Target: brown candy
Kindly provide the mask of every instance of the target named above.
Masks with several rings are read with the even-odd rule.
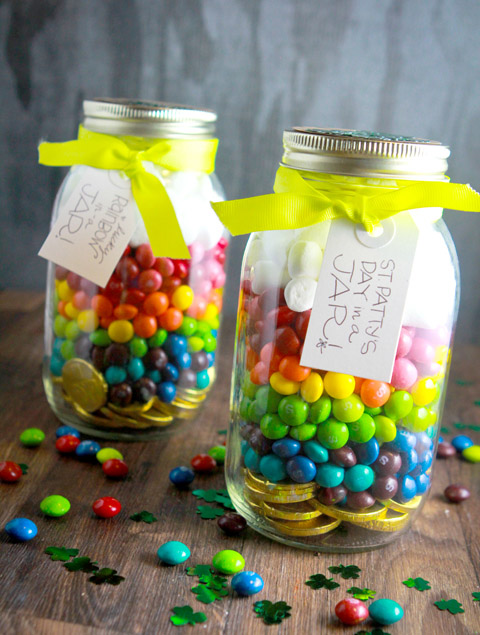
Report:
[[[438,443],[437,452],[437,458],[448,458],[452,456],[456,455],[457,452],[454,446],[450,443],[446,441]]]
[[[229,535],[237,535],[244,531],[247,526],[247,523],[244,517],[243,517],[237,513],[231,512],[227,512],[222,516],[217,519],[217,524],[223,532]]]
[[[105,363],[109,366],[113,365],[116,366],[124,366],[128,363],[129,357],[129,350],[127,346],[123,344],[117,343],[112,343],[106,348],[105,353]]]
[[[317,497],[320,502],[325,505],[330,506],[340,502],[344,499],[347,494],[346,488],[341,485],[337,486],[328,488],[321,488],[318,492]]]
[[[382,477],[377,477],[374,483],[370,489],[371,494],[377,499],[382,500],[387,500],[394,497],[398,490],[398,481],[396,477],[392,476],[384,476]]]
[[[375,499],[368,491],[354,492],[347,492],[347,505],[352,509],[359,510],[368,508],[375,504]]]
[[[378,457],[371,467],[379,476],[390,476],[399,472],[402,464],[402,460],[400,455],[397,451],[381,449]]]
[[[459,503],[469,498],[471,494],[469,490],[465,487],[461,485],[457,484],[450,484],[444,491],[445,496],[450,502]]]
[[[357,459],[355,453],[351,448],[347,446],[343,446],[343,447],[329,451],[330,462],[331,461],[337,465],[347,468],[353,467],[357,463]]]
[[[124,382],[111,387],[109,393],[109,400],[115,405],[122,407],[128,406],[132,400],[133,392],[131,387],[128,383]]]
[[[144,362],[146,367],[151,370],[157,370],[161,371],[165,367],[168,362],[168,358],[167,355],[163,349],[159,347],[150,349],[144,358]]]
[[[156,386],[154,382],[150,378],[146,377],[141,377],[133,386],[134,396],[136,401],[143,403],[147,403],[156,393]]]
[[[270,453],[274,441],[267,438],[261,432],[260,428],[256,427],[251,434],[248,441],[250,446],[255,452],[261,456],[264,456]]]

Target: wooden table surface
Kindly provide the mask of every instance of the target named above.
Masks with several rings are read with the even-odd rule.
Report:
[[[55,430],[59,423],[45,400],[41,378],[41,362],[43,351],[43,295],[9,291],[0,293],[0,383],[1,423],[0,458],[28,464],[29,472],[16,484],[0,483],[0,528],[14,517],[28,517],[38,525],[38,536],[28,543],[14,543],[0,530],[0,633],[4,635],[28,633],[66,635],[116,633],[166,634],[179,632],[169,621],[172,607],[186,605],[205,613],[209,621],[193,628],[209,633],[352,633],[373,628],[370,622],[356,627],[343,627],[335,617],[334,607],[352,585],[374,589],[379,597],[393,598],[405,608],[404,620],[383,630],[393,634],[426,635],[480,633],[480,602],[474,602],[471,593],[480,591],[480,464],[469,464],[456,457],[438,462],[430,498],[410,532],[381,550],[357,554],[316,554],[279,545],[248,529],[242,537],[228,537],[219,530],[215,520],[202,520],[195,512],[198,502],[190,491],[178,491],[168,481],[168,471],[177,465],[187,465],[194,454],[204,452],[224,438],[217,433],[228,426],[228,408],[233,336],[233,324],[225,324],[219,362],[219,379],[198,419],[178,435],[150,443],[100,443],[120,449],[130,468],[130,477],[124,482],[107,481],[99,466],[60,455],[54,449]],[[174,539],[187,543],[192,553],[188,565],[207,564],[218,550],[228,548],[240,551],[246,559],[246,569],[258,572],[266,583],[263,591],[252,598],[241,598],[232,593],[211,605],[201,604],[190,590],[196,579],[186,575],[185,566],[169,567],[159,565],[156,551],[163,542]],[[480,407],[473,403],[480,398],[480,348],[457,346],[454,356],[443,424],[456,434],[453,422],[480,425]],[[49,545],[73,547],[102,565],[114,568],[127,579],[118,586],[91,584],[86,573],[70,573],[43,553]],[[311,574],[328,573],[327,566],[340,563],[358,565],[362,571],[359,580],[345,580],[335,576],[342,586],[332,591],[311,589],[304,584]],[[253,602],[260,600],[285,601],[292,607],[291,616],[278,626],[267,626],[253,613]],[[49,494],[62,494],[71,501],[71,512],[57,520],[42,516],[38,503]],[[100,520],[91,511],[91,503],[104,494],[119,498],[123,511],[114,519]],[[446,502],[441,492],[453,482],[465,484],[472,491],[471,499],[459,505]],[[27,449],[18,442],[21,430],[34,426],[44,430],[47,438],[39,448]],[[455,615],[437,609],[433,603],[443,598],[461,601],[466,612]],[[194,486],[205,489],[224,487],[223,474],[197,477]],[[134,523],[128,516],[143,509],[153,512],[160,519],[154,524]],[[431,590],[420,592],[402,585],[403,579],[421,577],[431,582]],[[467,432],[476,442],[480,442],[480,432]],[[457,379],[472,381],[471,385],[456,384]]]

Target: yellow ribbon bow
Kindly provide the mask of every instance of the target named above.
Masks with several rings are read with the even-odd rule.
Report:
[[[259,231],[303,228],[327,220],[345,217],[357,223],[362,223],[367,231],[371,232],[380,221],[404,210],[426,207],[443,207],[464,211],[480,212],[480,195],[468,185],[445,182],[418,181],[400,188],[388,184],[389,191],[370,196],[361,195],[353,184],[348,193],[342,192],[338,183],[332,182],[329,187],[331,191],[327,193],[320,192],[297,170],[280,166],[277,172],[274,187],[274,194],[211,204],[220,220],[234,236]]]
[[[184,139],[146,139],[130,138],[130,145],[119,137],[89,131],[80,126],[77,140],[60,143],[50,143],[42,142],[39,146],[39,163],[51,166],[87,165],[95,168],[121,170],[131,179],[132,193],[143,219],[154,255],[182,259],[190,259],[190,254],[184,239],[172,204],[164,186],[158,178],[145,170],[142,162],[150,162],[172,171],[196,171],[208,174],[214,171],[215,161],[218,139],[204,139],[200,140]]]

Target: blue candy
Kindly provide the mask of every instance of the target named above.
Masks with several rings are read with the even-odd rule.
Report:
[[[354,447],[355,454],[358,462],[364,465],[371,465],[378,458],[380,450],[379,444],[375,437],[372,437],[368,442],[364,443],[355,444]]]
[[[15,518],[7,523],[5,530],[7,534],[15,540],[23,542],[31,540],[37,535],[38,531],[37,527],[34,522],[26,518]]]
[[[162,377],[164,381],[176,383],[179,377],[179,372],[177,367],[168,362],[162,371]],[[160,379],[159,380],[155,383],[159,383]]]
[[[183,563],[190,557],[191,553],[189,549],[185,544],[178,541],[169,541],[165,543],[157,550],[157,554],[160,560],[166,564],[171,565],[175,565]]]
[[[163,345],[163,348],[169,357],[176,357],[181,355],[187,351],[187,338],[176,334],[170,334],[167,338]]]
[[[70,426],[64,425],[65,426],[61,426],[56,429],[56,438],[67,435],[72,435],[78,438],[80,438],[80,432],[76,429]]]
[[[316,441],[312,440],[304,442],[303,449],[304,453],[313,461],[316,463],[323,463],[327,462],[329,457],[328,452],[326,448]]]
[[[119,366],[111,366],[107,368],[104,374],[107,383],[111,385],[115,385],[124,382],[127,377],[127,371],[123,368]]]
[[[62,370],[65,363],[65,360],[59,356],[54,354],[51,358],[50,363],[50,369],[53,375],[59,378],[62,374]]]
[[[208,369],[214,365],[215,361],[215,352],[207,352],[206,354],[209,361]]]
[[[187,352],[183,352],[174,357],[174,362],[176,366],[180,369],[186,369],[190,368],[191,364],[191,355]]]
[[[52,349],[52,355],[57,355],[55,356],[61,357],[61,347],[65,339],[61,338],[55,338]]]
[[[171,382],[163,382],[158,385],[157,390],[157,395],[160,400],[165,403],[171,403],[175,399],[176,393],[176,386]]]
[[[259,473],[260,471],[260,461],[262,457],[258,454],[251,448],[248,448],[244,456],[244,463],[246,468],[254,472]]]
[[[77,457],[83,459],[96,458],[96,455],[101,449],[100,445],[96,442],[92,440],[85,440],[80,443],[75,449],[75,453]]]
[[[249,596],[261,592],[264,586],[264,582],[260,575],[251,571],[242,571],[233,576],[231,583],[232,589],[242,596]]]
[[[141,359],[137,357],[132,357],[129,362],[127,368],[128,375],[135,381],[139,379],[144,376],[145,372],[145,368],[143,363]]]
[[[388,443],[384,445],[389,448],[401,452],[405,452],[415,447],[417,441],[415,435],[405,429],[397,428],[397,433],[395,439]]]
[[[287,472],[284,463],[281,458],[273,454],[269,454],[262,457],[260,461],[260,471],[264,477],[273,482],[277,482],[286,478],[287,476]]]
[[[210,378],[207,370],[206,369],[198,372],[197,375],[196,384],[198,389],[203,389],[207,388],[210,383]]]
[[[416,489],[416,493],[419,494],[424,494],[430,487],[430,479],[429,475],[425,474],[421,474],[415,478]]]
[[[415,480],[407,474],[403,478],[399,479],[399,488],[395,499],[402,503],[407,502],[416,496],[417,492],[417,488]]]
[[[331,463],[324,463],[317,467],[316,481],[320,486],[325,487],[335,487],[339,485],[343,482],[345,471],[343,467],[335,465]]]
[[[406,451],[401,451],[400,454],[402,460],[402,464],[398,472],[399,475],[404,475],[409,473],[413,471],[416,467],[418,463],[418,456],[416,451],[414,448],[410,448]]]
[[[275,441],[272,446],[272,451],[278,456],[282,458],[290,458],[298,454],[301,448],[301,443],[293,439],[286,438]]]
[[[188,486],[195,478],[195,472],[191,469],[182,465],[171,470],[169,474],[169,479],[176,487],[181,488]]]
[[[317,471],[315,463],[305,456],[295,456],[287,461],[286,466],[287,473],[293,481],[300,483],[305,483],[310,482],[315,478]]]
[[[472,446],[473,445],[473,441],[468,437],[464,435],[458,435],[452,439],[451,443],[455,448],[458,452],[462,452],[465,449]]]

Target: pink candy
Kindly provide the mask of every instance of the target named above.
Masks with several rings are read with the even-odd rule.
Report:
[[[412,344],[412,337],[409,332],[406,328],[402,328],[400,333],[398,345],[396,355],[396,357],[405,357],[409,352],[411,348]]]
[[[425,339],[420,337],[414,337],[409,354],[409,358],[414,361],[420,363],[424,364],[428,364],[434,361],[435,355],[435,350],[431,343]]]
[[[415,382],[418,376],[418,372],[414,364],[408,359],[401,357],[395,360],[392,376],[390,383],[394,386],[395,389],[408,390]]]

